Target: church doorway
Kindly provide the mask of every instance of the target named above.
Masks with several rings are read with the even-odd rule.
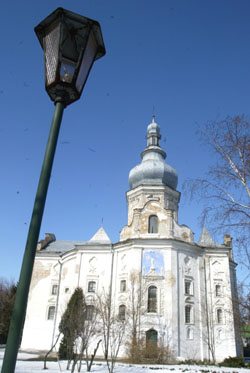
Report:
[[[155,357],[157,353],[157,349],[158,333],[156,330],[152,329],[151,329],[146,332],[146,357],[149,358],[153,358]]]

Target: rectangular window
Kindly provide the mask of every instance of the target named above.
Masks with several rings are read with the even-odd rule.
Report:
[[[94,292],[95,294],[96,288],[96,282],[94,281],[90,281],[88,284],[88,292]]]
[[[148,289],[148,305],[147,312],[151,313],[156,313],[157,311],[157,287],[155,286],[150,286]]]
[[[57,295],[58,291],[58,285],[52,285],[52,292],[51,290],[52,295]]]
[[[221,295],[221,285],[216,285],[215,288],[216,297],[222,296]]]
[[[86,320],[91,321],[93,318],[94,313],[95,309],[94,305],[87,305],[86,308]]]
[[[126,290],[126,280],[121,280],[120,283],[120,292],[125,292]]]
[[[55,306],[50,306],[48,310],[48,320],[53,320],[55,315]]]
[[[185,280],[185,294],[188,295],[192,295],[192,285],[191,281],[187,280]]]
[[[217,309],[217,322],[218,324],[222,324],[223,322],[223,313],[222,309]]]

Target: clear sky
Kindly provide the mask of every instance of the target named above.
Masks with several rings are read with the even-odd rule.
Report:
[[[106,56],[95,62],[81,99],[65,109],[40,235],[41,240],[47,232],[54,233],[58,239],[88,241],[102,225],[113,242],[118,242],[120,229],[127,223],[126,192],[128,188],[128,176],[130,169],[140,162],[140,154],[146,145],[146,129],[152,118],[152,107],[155,106],[156,121],[161,127],[162,138],[161,145],[167,153],[167,162],[177,170],[179,175],[178,191],[182,191],[182,183],[188,178],[202,177],[212,159],[208,151],[200,145],[196,133],[197,125],[202,125],[208,120],[242,113],[249,114],[250,104],[250,0],[70,0],[17,1],[9,0],[1,3],[1,28],[0,133],[0,167],[1,173],[0,192],[0,276],[18,280],[33,204],[54,108],[44,88],[43,52],[33,30],[36,25],[59,6],[100,21],[107,52]],[[195,241],[199,239],[201,228],[199,224],[200,206],[196,202],[189,204],[183,197],[180,204],[179,223],[188,225],[195,232]],[[223,241],[223,234],[217,240]]]

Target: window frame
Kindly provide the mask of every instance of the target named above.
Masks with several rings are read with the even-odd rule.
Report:
[[[49,321],[53,321],[55,318],[56,309],[55,305],[50,305],[49,307],[48,305],[47,316],[47,320]]]
[[[51,295],[53,295],[54,296],[58,294],[59,285],[57,284],[52,284],[51,291]]]
[[[222,288],[221,284],[216,284],[215,287],[215,296],[217,297],[221,297],[222,295]]]
[[[193,328],[189,326],[188,326],[186,330],[186,339],[189,340],[193,340],[194,338],[193,332]]]
[[[88,293],[96,293],[96,289],[97,285],[96,281],[92,280],[88,281]]]
[[[95,311],[95,306],[90,304],[87,304],[86,307],[86,319],[87,321],[91,321],[93,320],[93,316]]]
[[[190,279],[184,279],[184,294],[188,296],[192,296],[194,295],[193,288],[193,281]],[[187,293],[186,289],[187,291],[186,287],[186,284],[189,284],[189,289],[187,290],[189,290]]]
[[[118,317],[120,321],[122,321],[126,320],[126,305],[124,304],[120,304],[122,305],[119,305],[118,313]]]
[[[185,323],[186,325],[190,325],[194,324],[194,323],[193,306],[189,304],[186,304],[185,307],[185,311],[184,315],[185,319]],[[189,310],[188,312],[187,314],[187,310]]]
[[[148,218],[148,233],[151,234],[157,234],[158,232],[158,224],[159,220],[157,215],[150,215]]]
[[[122,293],[127,291],[127,283],[126,279],[121,279],[120,282],[120,292]]]
[[[221,308],[217,308],[216,311],[216,323],[220,325],[224,323],[223,316],[223,309]]]
[[[150,285],[148,288],[147,295],[148,299],[147,300],[147,313],[157,313],[158,311],[158,290],[157,286],[153,285]],[[153,293],[150,294],[150,291],[153,291],[151,290],[155,291],[155,294]]]

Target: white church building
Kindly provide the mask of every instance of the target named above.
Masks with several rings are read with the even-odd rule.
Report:
[[[176,170],[165,162],[166,154],[160,146],[160,128],[153,117],[152,123],[147,126],[147,145],[141,156],[143,161],[130,171],[129,178],[130,189],[127,193],[128,215],[127,225],[122,228],[119,242],[113,244],[102,227],[98,231],[88,242],[78,242],[57,240],[53,234],[47,234],[44,240],[38,243],[21,346],[24,350],[49,350],[58,334],[58,327],[61,317],[74,290],[80,286],[83,290],[87,304],[93,305],[98,294],[112,292],[112,307],[122,317],[126,317],[131,284],[131,274],[137,273],[139,277],[138,286],[141,296],[141,315],[139,329],[141,338],[160,340],[167,338],[175,357],[181,360],[190,359],[203,360],[212,358],[212,348],[217,362],[229,356],[236,356],[241,354],[240,340],[237,325],[237,311],[234,301],[237,297],[235,267],[232,250],[232,241],[230,235],[224,235],[224,244],[217,244],[204,227],[199,243],[194,242],[193,233],[187,225],[178,225],[178,205],[181,193],[177,191],[178,176]]]

